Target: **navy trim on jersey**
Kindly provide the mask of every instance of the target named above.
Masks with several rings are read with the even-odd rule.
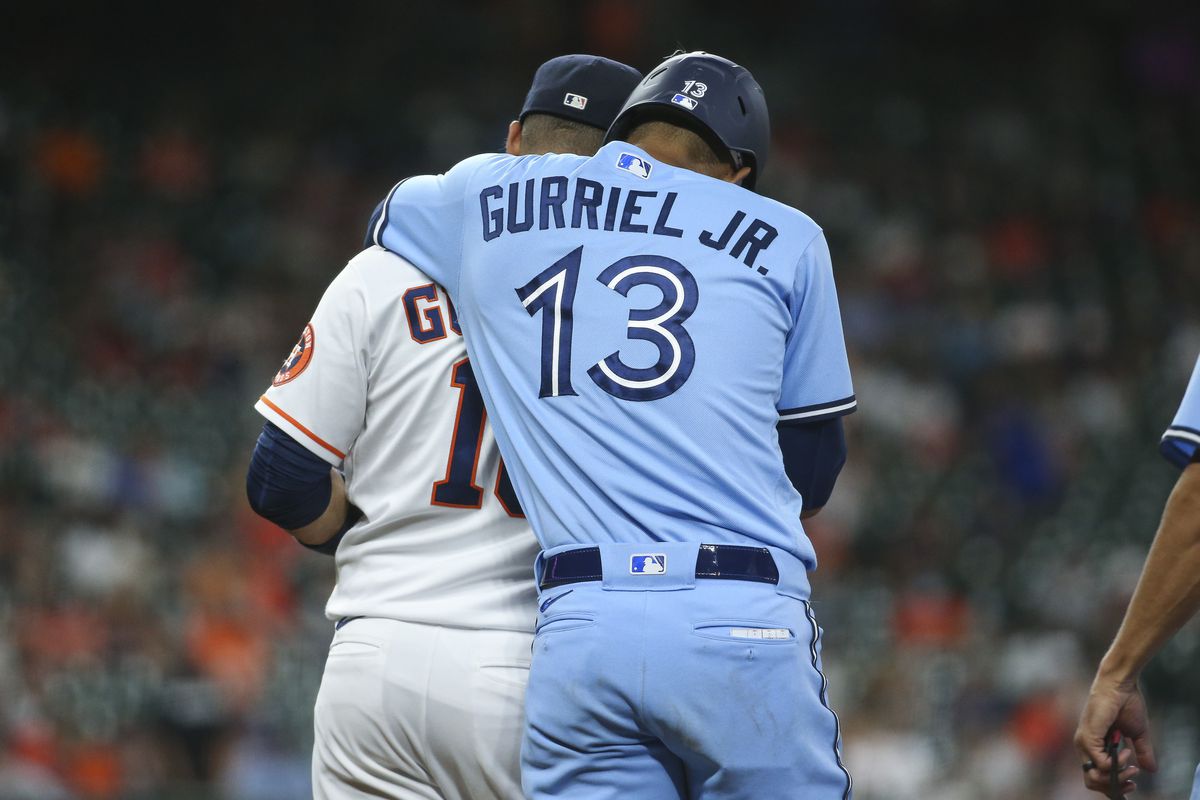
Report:
[[[379,221],[383,215],[387,202],[387,197],[375,207],[371,215],[364,238],[363,245],[364,249],[370,247],[375,244],[375,231]]]
[[[1182,469],[1192,462],[1200,448],[1200,430],[1184,426],[1170,426],[1160,441],[1160,451],[1165,458],[1178,468]]]
[[[390,204],[396,191],[406,182],[410,179],[411,176],[403,179],[396,184],[390,191],[383,202],[382,212],[375,226],[372,237],[374,244],[384,248],[382,237],[383,231],[387,229]]]
[[[780,423],[801,422],[806,423],[848,414],[856,410],[857,406],[856,396],[852,395],[841,399],[802,407],[778,410]]]
[[[841,757],[841,743],[840,720],[828,703],[828,681],[819,665],[819,657],[817,648],[819,637],[819,628],[812,611],[810,602],[803,601],[805,608],[805,612],[812,629],[812,638],[810,644],[810,652],[812,665],[821,679],[821,685],[819,695],[821,703],[832,715],[835,723],[835,735],[833,743],[833,749],[837,766],[845,774],[847,782],[843,796],[843,800],[850,800],[853,783],[852,778]]]

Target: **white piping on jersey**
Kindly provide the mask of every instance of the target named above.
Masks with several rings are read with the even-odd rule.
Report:
[[[409,178],[404,178],[395,185],[388,194],[386,198],[378,221],[373,235],[374,243],[379,246],[384,246],[381,238],[383,230],[388,218],[388,211],[394,195],[401,185],[406,182]]]
[[[1164,441],[1171,438],[1177,438],[1186,440],[1200,445],[1200,435],[1189,431],[1176,428],[1169,428],[1161,439]]]
[[[856,407],[857,401],[852,400],[844,404],[802,412],[792,413],[780,416],[780,420],[793,420],[845,411]]]

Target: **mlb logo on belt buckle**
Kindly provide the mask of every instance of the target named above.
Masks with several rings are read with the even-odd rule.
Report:
[[[566,93],[563,103],[566,106],[574,108],[578,110],[584,110],[587,104],[588,100],[586,97],[572,93]]]
[[[630,556],[630,573],[636,575],[660,575],[665,573],[666,569],[666,558],[665,554],[638,554]]]

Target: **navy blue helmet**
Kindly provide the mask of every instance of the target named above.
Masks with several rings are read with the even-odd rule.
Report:
[[[715,145],[719,144],[728,151],[736,167],[748,166],[752,169],[742,185],[752,190],[767,160],[770,126],[764,93],[749,71],[725,58],[700,51],[673,55],[650,72],[633,90],[607,132],[606,141],[624,140],[637,125],[652,120],[671,122],[695,130]]]

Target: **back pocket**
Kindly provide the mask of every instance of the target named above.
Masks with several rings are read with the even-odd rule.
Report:
[[[497,662],[480,664],[478,670],[480,675],[496,683],[524,690],[527,685],[530,668],[530,661],[506,663]]]
[[[774,645],[793,644],[797,641],[795,631],[786,626],[763,620],[736,618],[701,621],[693,626],[693,633],[700,637],[739,644],[770,644]]]
[[[547,634],[564,632],[595,626],[595,614],[584,612],[570,612],[543,618],[535,628],[535,638]]]
[[[329,651],[329,657],[359,656],[374,655],[381,652],[381,646],[377,643],[361,640],[340,640],[331,644]]]

